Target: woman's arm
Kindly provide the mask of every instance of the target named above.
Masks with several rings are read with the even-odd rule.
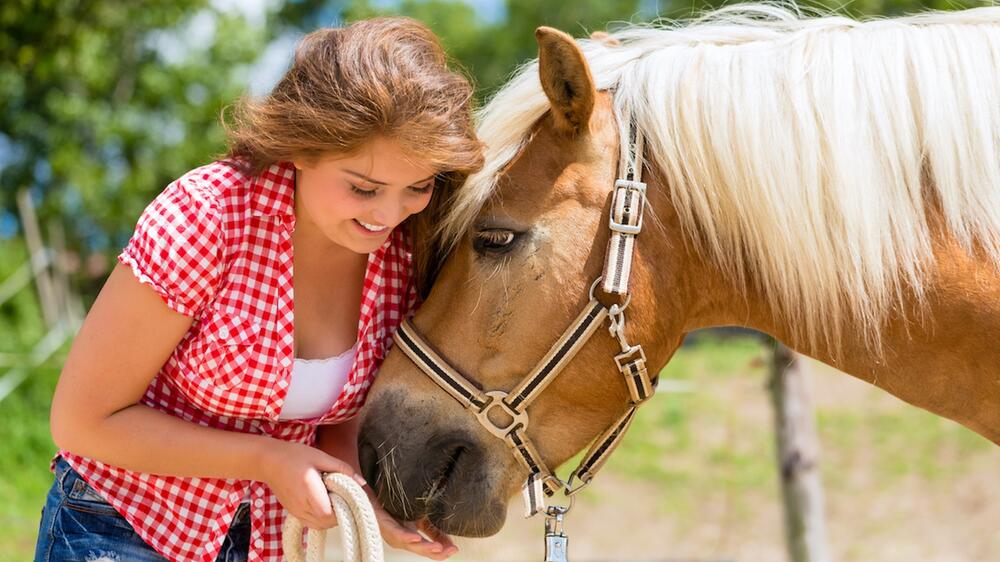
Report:
[[[316,441],[315,447],[330,455],[340,459],[352,466],[356,472],[361,473],[357,444],[358,435],[360,427],[360,415],[341,423],[322,425],[317,426]]]
[[[168,475],[234,478],[260,480],[259,470],[267,439],[259,435],[241,434],[203,427],[138,404],[150,382],[190,327],[192,319],[169,309],[153,291],[138,282],[127,267],[121,265],[115,268],[87,316],[72,346],[55,391],[50,420],[53,439],[60,448],[130,470]]]
[[[233,478],[268,482],[284,506],[310,526],[326,528],[335,523],[317,471],[356,473],[349,465],[314,448],[269,437],[210,428],[188,422],[138,403],[150,382],[184,336],[193,320],[170,309],[152,289],[141,284],[126,265],[116,267],[91,309],[72,346],[55,391],[50,419],[53,438],[58,447],[129,470],[175,476]]]

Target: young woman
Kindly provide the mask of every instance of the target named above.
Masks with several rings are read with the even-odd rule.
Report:
[[[434,218],[467,174],[481,166],[481,149],[471,125],[469,82],[449,70],[439,42],[427,28],[407,18],[383,18],[311,33],[300,45],[293,66],[266,99],[237,106],[227,159],[193,170],[168,186],[147,208],[74,343],[56,389],[51,416],[52,435],[60,451],[52,465],[56,478],[43,510],[35,561],[115,560],[144,561],[281,560],[280,529],[285,509],[314,529],[336,525],[319,473],[332,471],[358,475],[355,418],[397,325],[413,306],[428,254]],[[385,542],[440,561],[457,551],[450,539],[425,522],[403,524],[393,520],[376,505]]]

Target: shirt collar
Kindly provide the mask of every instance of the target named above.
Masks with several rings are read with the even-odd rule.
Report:
[[[253,216],[272,216],[294,218],[295,167],[289,162],[278,162],[271,165],[252,180],[250,205]]]

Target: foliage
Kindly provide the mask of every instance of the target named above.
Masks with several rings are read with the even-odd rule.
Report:
[[[0,96],[4,109],[0,115],[0,196],[4,208],[12,209],[15,190],[30,187],[45,219],[72,217],[69,240],[83,250],[120,247],[152,194],[188,168],[211,159],[224,147],[218,120],[221,108],[239,95],[244,85],[247,65],[255,59],[267,40],[264,30],[250,26],[243,18],[220,13],[199,0],[142,3],[14,0],[0,7]]]
[[[47,470],[48,462],[55,450],[49,434],[48,415],[50,403],[63,353],[59,353],[33,372],[12,396],[0,402],[0,474],[4,475],[0,480],[0,562],[28,560],[33,549],[39,511],[51,479]],[[27,289],[20,292],[7,302],[0,305],[0,359],[0,377],[7,371],[5,365],[15,353],[29,349],[45,332],[38,303],[31,291]],[[28,257],[25,248],[14,240],[0,241],[0,281],[6,279]]]

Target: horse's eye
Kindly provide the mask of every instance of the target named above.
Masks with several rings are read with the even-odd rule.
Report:
[[[508,229],[483,229],[476,233],[473,245],[476,252],[480,254],[499,254],[508,252],[512,249],[519,233]]]

